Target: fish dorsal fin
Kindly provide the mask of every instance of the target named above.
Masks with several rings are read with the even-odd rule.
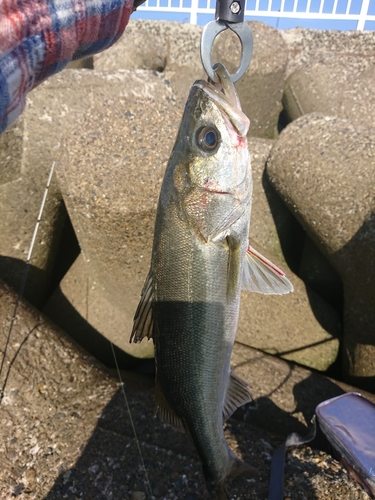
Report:
[[[249,384],[243,379],[231,371],[223,409],[223,421],[227,420],[234,412],[237,408],[247,403],[252,401],[252,397],[249,390]]]
[[[141,293],[141,297],[134,318],[132,332],[130,338],[130,342],[134,342],[137,343],[142,341],[146,337],[151,340],[153,333],[152,305],[153,297],[153,278],[152,269],[150,269]]]
[[[158,416],[162,422],[169,425],[178,431],[185,432],[185,427],[182,420],[176,414],[172,409],[169,404],[165,397],[159,382],[156,377],[155,390],[155,412]]]
[[[293,284],[286,278],[285,273],[249,245],[246,254],[245,263],[243,267],[242,284],[242,288],[245,290],[265,294],[285,294],[293,292]]]

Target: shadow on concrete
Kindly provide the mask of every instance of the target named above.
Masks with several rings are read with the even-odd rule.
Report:
[[[132,369],[139,370],[144,373],[154,373],[154,359],[146,360],[135,357],[125,352],[113,344],[88,322],[75,308],[59,288],[54,292],[58,294],[58,299],[47,305],[43,312],[52,319],[52,321],[66,332],[85,349],[106,366],[113,369],[116,365],[115,360],[116,356],[118,366],[123,369]],[[112,351],[112,345],[114,352]]]
[[[55,232],[53,240],[50,244],[50,250],[48,254],[49,261],[45,263],[46,269],[41,269],[33,265],[33,253],[31,253],[31,264],[26,264],[26,255],[24,260],[6,256],[0,256],[0,278],[2,279],[18,293],[22,285],[23,287],[22,296],[38,309],[42,308],[49,296],[56,287],[74,261],[80,251],[77,239],[69,217],[66,217],[61,231]],[[61,211],[66,210],[61,207]]]
[[[50,500],[79,498],[100,500],[117,499],[131,499],[134,492],[144,492],[150,499],[148,480],[156,498],[164,498],[170,490],[180,491],[183,499],[209,498],[205,492],[204,481],[198,457],[192,445],[185,435],[164,425],[154,417],[153,390],[153,378],[124,372],[122,375],[125,382],[126,393],[139,443],[135,439],[131,421],[126,406],[121,387],[115,394],[104,410],[93,433],[90,437],[77,462],[72,468],[61,471],[54,485],[44,498]],[[145,474],[138,446],[141,450],[148,479]],[[198,490],[199,496],[194,496]]]
[[[88,499],[129,499],[135,491],[146,493],[146,499],[151,496],[129,416],[124,403],[124,397],[120,389],[105,408],[94,431],[77,462],[72,468],[62,470],[52,489],[44,498],[49,500],[81,498]],[[226,434],[235,438],[244,460],[258,469],[260,474],[259,480],[250,483],[241,477],[232,483],[229,490],[240,498],[267,499],[271,452],[273,448],[283,441],[290,432],[308,433],[308,428],[297,419],[296,414],[301,412],[306,421],[310,421],[318,403],[326,399],[344,393],[339,387],[327,379],[311,374],[311,376],[297,384],[294,389],[296,408],[292,413],[285,412],[269,399],[270,394],[257,399],[252,409],[247,405],[237,410],[233,417],[226,423]],[[149,481],[155,498],[164,498],[172,492],[178,492],[175,498],[186,500],[209,499],[197,453],[187,436],[171,429],[153,417],[153,378],[124,372],[126,392]],[[311,461],[305,462],[293,457],[286,465],[286,477],[298,475],[301,479],[298,484],[298,499],[305,493],[310,500],[316,498],[312,481],[313,476],[321,473],[322,469]],[[314,440],[311,446],[323,450],[325,442]]]
[[[323,401],[344,393],[340,387],[328,379],[312,373],[309,377],[296,384],[293,390],[296,406],[292,412],[286,412],[276,405],[270,398],[271,394],[280,389],[282,384],[266,395],[255,400],[256,411],[252,408],[252,404],[245,405],[237,410],[229,422],[229,426],[235,427],[234,420],[248,422],[260,429],[266,430],[273,439],[272,444],[274,448],[281,444],[290,433],[297,432],[302,436],[306,436],[311,428],[302,423],[299,414],[303,415],[305,421],[310,423],[315,411],[316,406]],[[297,490],[288,493],[294,498],[307,498],[311,499],[318,498],[314,492],[313,477],[322,473],[322,468],[310,460],[302,462],[294,456],[291,460],[286,460],[285,474],[286,484],[288,484],[288,478],[299,477]],[[306,446],[332,454],[332,447],[318,428],[315,439],[306,445],[301,445],[301,449]],[[242,433],[236,433],[237,442],[245,461],[251,462],[251,444]],[[294,366],[290,364],[291,376]],[[286,377],[283,383],[290,378]],[[270,455],[273,451],[269,449]]]
[[[292,271],[299,277],[302,258],[306,241],[313,249],[315,254],[319,256],[319,261],[331,278],[330,289],[313,289],[317,294],[321,296],[337,310],[342,317],[343,299],[343,288],[340,277],[332,265],[307,234],[300,222],[284,203],[277,192],[272,185],[268,177],[266,170],[264,170],[262,178],[262,184],[274,221],[285,260]],[[308,294],[310,287],[306,287]]]
[[[309,428],[297,418],[297,414],[301,413],[306,422],[310,422],[315,412],[316,406],[321,402],[327,399],[343,394],[345,391],[332,381],[319,374],[312,373],[305,379],[295,385],[293,389],[293,393],[295,401],[295,409],[289,413],[279,408],[270,398],[275,392],[279,391],[292,375],[294,369],[293,365],[285,361],[290,367],[289,376],[285,377],[282,382],[269,393],[255,400],[256,411],[253,410],[255,404],[251,403],[240,408],[234,414],[234,418],[248,422],[257,426],[284,439],[292,432],[297,432],[301,434],[307,434]]]
[[[4,256],[0,256],[0,278],[18,293],[22,286],[22,296],[35,306],[40,307],[46,299],[48,291],[50,279],[47,272],[36,267],[30,264],[28,266],[24,260]]]
[[[374,257],[375,239],[375,212],[368,212],[364,222],[350,240],[332,256],[332,261],[337,262],[337,266],[345,270],[345,302],[346,306],[344,312],[344,334],[342,354],[343,366],[343,379],[347,382],[370,392],[375,393],[375,289],[375,261]]]
[[[375,212],[369,212],[360,228],[346,244],[327,259],[316,245],[310,240],[310,245],[314,246],[314,251],[324,263],[325,268],[329,270],[331,277],[336,276],[336,282],[332,290],[326,290],[321,296],[335,308],[339,314],[343,328],[343,340],[340,344],[340,352],[335,366],[330,369],[330,374],[351,384],[371,392],[375,392],[374,358],[372,354],[375,344],[375,294],[374,277],[375,269],[371,251],[375,244]],[[282,202],[269,180],[266,170],[264,170],[262,181],[263,186],[277,230],[284,256],[290,268],[298,275],[304,246],[307,236],[302,226],[297,219]],[[320,310],[318,297],[306,286],[307,293],[311,308],[316,318],[325,330],[334,335],[325,321],[325,316]],[[343,280],[340,285],[338,279]],[[322,291],[314,290],[318,294]]]
[[[280,242],[281,247],[286,261],[291,270],[298,276],[302,258],[304,247],[308,238],[304,229],[297,219],[283,202],[269,180],[266,170],[264,170],[262,180],[262,185],[268,201]],[[334,289],[334,295],[328,292],[324,296],[320,294],[321,290],[315,290],[306,285],[306,292],[312,312],[322,328],[332,335],[332,338],[337,338],[337,326],[327,314],[326,308],[322,306],[322,300],[327,302],[337,311],[342,325],[343,299],[343,288],[336,271],[321,252],[311,240],[309,244],[314,246],[314,250],[323,262],[325,267],[330,270],[330,275],[335,276],[337,282]],[[341,378],[341,352],[330,369],[329,374],[337,378]],[[304,345],[302,349],[313,347],[318,344]],[[331,338],[318,343],[330,342]],[[287,352],[279,354],[284,355],[294,351]]]
[[[264,169],[262,177],[262,186],[267,199],[277,232],[283,254],[286,261],[289,267],[294,273],[298,275],[306,234],[304,229],[282,200],[272,185],[267,174],[266,169]]]

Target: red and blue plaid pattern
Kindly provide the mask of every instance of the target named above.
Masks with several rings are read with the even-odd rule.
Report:
[[[127,24],[133,7],[133,0],[0,0],[0,133],[20,115],[25,105],[27,93],[48,77],[64,68],[70,60],[86,57],[106,49],[119,39]]]

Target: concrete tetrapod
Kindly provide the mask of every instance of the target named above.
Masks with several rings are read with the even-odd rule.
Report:
[[[375,129],[352,124],[349,120],[312,113],[296,120],[283,131],[271,152],[267,170],[272,183],[315,242],[320,248],[340,275],[343,282],[344,292],[344,331],[343,350],[345,379],[375,392]]]
[[[53,118],[54,127],[61,136],[61,146],[56,153],[56,173],[65,203],[83,253],[84,263],[88,268],[80,276],[90,275],[90,287],[95,288],[95,301],[92,294],[86,295],[84,283],[78,295],[90,297],[89,304],[93,307],[103,304],[102,311],[95,310],[95,317],[102,317],[101,325],[105,325],[105,316],[111,314],[112,319],[101,333],[122,349],[135,356],[144,354],[144,349],[129,344],[132,321],[144,280],[147,274],[152,243],[155,212],[161,182],[180,120],[170,86],[163,77],[144,70],[125,71],[112,74],[86,70],[67,70],[48,81],[35,91],[43,99],[45,108]],[[154,351],[151,341],[147,346],[148,356]],[[97,300],[98,293],[103,294],[103,302]],[[77,311],[85,317],[85,307]],[[107,299],[111,304],[111,309],[105,306]],[[119,317],[115,320],[114,315],[117,309]],[[110,328],[115,324],[121,327],[114,329]]]

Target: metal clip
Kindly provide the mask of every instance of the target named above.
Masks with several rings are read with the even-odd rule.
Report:
[[[202,65],[210,79],[217,82],[218,78],[212,68],[211,53],[214,41],[218,34],[227,29],[231,29],[238,37],[241,43],[241,59],[240,64],[236,72],[230,75],[233,84],[240,79],[246,71],[250,63],[253,49],[253,37],[249,25],[243,22],[244,16],[244,12],[245,0],[217,0],[216,9],[216,20],[209,22],[204,28],[202,35],[200,48]]]

